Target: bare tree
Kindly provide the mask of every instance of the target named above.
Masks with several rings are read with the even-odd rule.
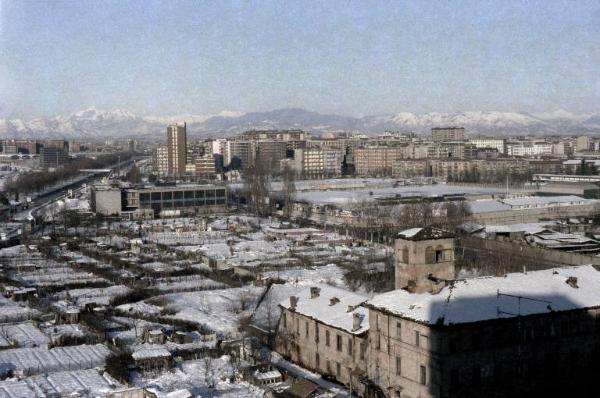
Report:
[[[256,163],[244,169],[244,187],[247,199],[252,211],[257,215],[264,216],[269,214],[270,206],[269,198],[270,182],[270,176],[267,167],[261,162],[257,161]]]
[[[295,172],[287,162],[282,170],[283,186],[282,192],[283,198],[283,214],[285,218],[291,218],[293,208],[294,198],[294,193],[296,192],[295,179]]]

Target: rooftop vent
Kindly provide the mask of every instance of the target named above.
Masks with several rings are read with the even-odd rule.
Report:
[[[340,302],[340,300],[336,297],[332,297],[330,300],[330,306],[332,306]]]
[[[290,296],[290,307],[293,311],[296,308],[298,300],[298,297],[294,296]]]
[[[572,276],[567,278],[566,282],[570,287],[574,288],[578,288],[578,281],[577,277],[574,277]]]
[[[354,313],[353,316],[353,324],[352,331],[357,331],[361,326],[362,316],[358,313]]]

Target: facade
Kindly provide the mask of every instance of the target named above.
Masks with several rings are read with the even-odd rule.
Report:
[[[428,151],[427,158],[442,158],[465,159],[472,159],[477,157],[477,148],[472,144],[462,141],[447,141],[443,142],[439,142],[428,147]]]
[[[395,162],[403,157],[403,148],[399,146],[377,146],[373,147],[366,147],[356,148],[354,152],[354,162],[356,174],[364,176],[369,175],[391,175],[393,166]]]
[[[44,146],[41,151],[40,160],[42,168],[57,168],[63,166],[68,163],[69,159],[68,153],[68,149],[61,147],[49,146],[51,147]]]
[[[543,156],[552,155],[553,151],[553,144],[549,142],[543,141],[518,141],[514,142],[506,142],[506,154],[509,156],[518,156],[522,157],[529,156]]]
[[[224,165],[230,166],[238,162],[242,169],[254,165],[256,148],[255,142],[243,140],[244,141],[237,140],[227,141],[227,148],[226,153],[224,156]]]
[[[159,146],[154,149],[152,155],[152,163],[154,172],[157,176],[164,177],[169,175],[169,166],[168,147],[163,145],[164,146]]]
[[[378,295],[364,304],[369,310],[369,357],[367,370],[370,381],[386,396],[407,398],[430,397],[578,396],[586,395],[586,382],[591,386],[595,380],[592,370],[600,355],[600,296],[597,289],[600,284],[600,273],[591,266],[580,266],[455,281],[437,294],[412,294],[404,290],[398,290]]]
[[[278,171],[279,169],[280,161],[287,158],[287,143],[284,141],[266,140],[256,141],[256,148],[255,161],[266,168],[271,171]]]
[[[205,177],[212,177],[216,174],[216,170],[215,155],[207,152],[204,155],[196,157],[194,165],[195,169],[195,175]]]
[[[324,150],[317,148],[310,149],[296,149],[294,152],[294,171],[305,178],[316,179],[323,178],[325,173],[325,165]]]
[[[179,124],[171,125],[167,127],[167,139],[168,161],[168,175],[174,177],[180,177],[184,176],[186,172],[187,152],[187,143],[186,124]]]
[[[454,141],[465,140],[465,129],[462,127],[441,127],[439,128],[432,128],[431,130],[432,134],[432,138],[434,142]]]
[[[345,151],[340,149],[323,149],[323,170],[325,177],[336,177],[341,176],[342,166],[344,159]]]
[[[227,191],[225,187],[210,184],[202,185],[188,184],[184,185],[158,186],[139,188],[114,188],[103,186],[96,186],[92,188],[91,201],[93,211],[105,215],[113,215],[117,213],[130,212],[141,210],[153,210],[155,215],[164,210],[178,210],[189,213],[206,212],[225,207],[227,203]],[[120,208],[117,212],[117,195],[120,199]]]
[[[480,138],[475,138],[469,139],[469,143],[473,144],[477,148],[485,149],[486,148],[492,148],[496,149],[501,154],[505,154],[506,149],[505,146],[505,139],[501,139],[482,137],[478,137]]]
[[[507,159],[467,160],[452,160],[431,159],[427,160],[400,160],[396,162],[393,167],[393,176],[407,178],[422,176],[439,178],[456,181],[488,181],[492,182],[502,180],[509,176],[511,180],[518,179],[525,179],[530,173],[529,162],[525,160]]]
[[[366,375],[367,334],[369,322],[367,312],[361,304],[366,301],[365,297],[345,290],[326,285],[312,286],[280,304],[281,314],[278,326],[276,348],[279,353],[306,368],[333,378],[338,382],[347,386],[352,385],[355,391],[360,391],[359,380]]]

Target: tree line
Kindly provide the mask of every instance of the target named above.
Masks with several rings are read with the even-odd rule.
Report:
[[[94,169],[105,168],[118,162],[119,160],[124,161],[129,159],[134,155],[130,152],[119,153],[100,155],[95,158],[82,158],[73,160],[63,167],[52,171],[45,170],[28,172],[17,176],[8,180],[5,184],[5,192],[16,197],[20,194],[26,194],[39,192],[61,181],[74,177],[79,174],[81,169]]]

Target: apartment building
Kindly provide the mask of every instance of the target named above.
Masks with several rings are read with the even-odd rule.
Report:
[[[435,142],[454,141],[465,140],[465,129],[462,127],[438,127],[431,129],[432,136],[432,140]]]
[[[197,156],[194,161],[194,171],[196,176],[207,178],[211,178],[215,176],[217,169],[216,171],[215,155],[207,152],[203,155]]]
[[[475,138],[472,138],[467,141],[474,146],[479,149],[493,148],[497,150],[501,154],[505,154],[506,150],[505,145],[505,139],[492,138],[486,137],[479,137]]]
[[[399,146],[376,146],[372,147],[365,147],[357,148],[354,152],[354,162],[356,174],[364,176],[371,175],[391,175],[393,166],[395,162],[403,157],[404,149]]]
[[[317,148],[312,148],[310,149],[296,149],[294,152],[294,165],[293,167],[297,174],[308,179],[317,179],[325,177],[325,161],[324,150]]]
[[[168,148],[166,145],[162,145],[155,148],[152,153],[152,159],[153,171],[157,176],[161,177],[165,177],[169,175],[169,163]]]
[[[168,160],[168,175],[174,177],[181,177],[186,174],[187,152],[187,140],[186,123],[178,124],[167,126],[167,138]]]
[[[553,150],[553,144],[549,142],[545,141],[515,141],[511,142],[506,142],[506,154],[509,156],[518,156],[522,157],[529,156],[538,156],[551,155]]]

